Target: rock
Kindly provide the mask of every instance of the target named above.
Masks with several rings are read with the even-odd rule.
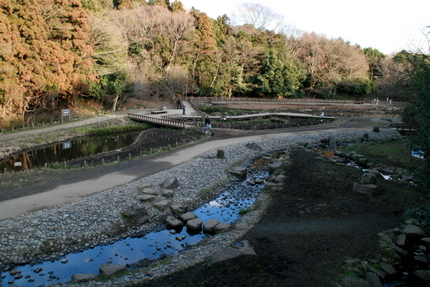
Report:
[[[272,173],[281,168],[283,164],[283,162],[279,161],[268,165],[270,173]]]
[[[221,264],[228,269],[235,269],[249,267],[254,266],[257,262],[257,256],[253,248],[246,239],[245,241],[240,242],[239,241],[240,245],[236,245],[224,248],[224,249],[214,253],[211,257],[209,265],[211,266]]]
[[[263,150],[258,144],[254,143],[249,143],[245,144],[245,148],[246,146],[247,148],[252,150],[261,151]]]
[[[185,213],[181,215],[180,214],[180,219],[184,222],[186,222],[192,219],[194,219],[198,217],[192,212],[187,212]]]
[[[393,275],[397,272],[393,266],[391,264],[382,262],[380,264],[381,270],[382,270],[388,275]]]
[[[409,224],[404,227],[403,231],[406,235],[407,236],[423,236],[425,234],[423,230],[419,227],[415,225],[411,225]]]
[[[382,284],[379,278],[375,273],[371,272],[366,272],[366,280],[374,287],[381,287],[382,285]]]
[[[230,229],[230,224],[226,223],[222,222],[224,223],[221,223],[217,224],[214,228],[214,232],[217,233],[221,233],[226,231]]]
[[[239,178],[243,178],[246,177],[247,172],[247,168],[246,167],[238,166],[230,169],[230,174]]]
[[[183,213],[187,211],[187,207],[182,204],[178,203],[171,205],[171,210],[176,214]]]
[[[173,197],[174,195],[174,191],[169,189],[165,189],[167,190],[162,190],[161,192],[161,196],[162,195],[166,197]]]
[[[172,178],[168,178],[161,183],[160,186],[161,188],[168,189],[174,189],[178,187],[179,187],[179,182],[177,178],[173,177]]]
[[[216,157],[220,159],[224,159],[225,157],[225,151],[223,150],[217,150],[217,154]]]
[[[214,231],[214,227],[220,223],[218,220],[214,219],[210,219],[206,221],[203,226],[203,231],[209,233],[213,233]]]
[[[127,269],[126,267],[122,265],[108,264],[103,264],[99,266],[99,271],[101,275],[105,275],[109,276],[115,274],[123,273],[123,272],[127,271]]]
[[[421,280],[430,281],[430,270],[416,270],[414,273],[415,276]]]
[[[124,211],[123,212],[122,214],[126,217],[131,219],[135,219],[143,216],[147,214],[145,209],[144,208],[139,206],[135,205],[130,208]]]
[[[354,183],[353,186],[353,191],[364,194],[368,195],[372,195],[376,192],[377,186],[373,184],[364,184]]]
[[[158,192],[152,188],[146,187],[142,190],[140,191],[145,194],[156,195],[158,194]]]
[[[397,245],[402,247],[405,246],[406,240],[406,235],[402,233],[402,234],[397,235],[396,239],[396,243]]]
[[[137,194],[136,199],[143,202],[151,201],[156,198],[155,197],[154,195],[146,194],[141,194],[143,195],[138,195]]]
[[[364,185],[371,184],[375,184],[377,177],[378,176],[374,173],[365,173],[361,176],[360,183]]]
[[[186,227],[191,231],[196,231],[201,230],[202,222],[202,220],[198,218],[193,219],[189,220],[186,223]]]
[[[175,229],[181,228],[184,224],[182,221],[172,216],[167,216],[165,221],[167,226],[172,228]]]
[[[371,283],[361,278],[355,277],[345,277],[344,282],[344,286],[347,287],[373,287]]]
[[[160,209],[165,210],[169,210],[170,208],[171,201],[166,199],[162,200],[161,200],[154,203],[154,206]]]
[[[90,281],[94,279],[99,275],[95,274],[84,274],[80,273],[78,274],[73,274],[72,277],[72,281],[75,282],[85,282]]]

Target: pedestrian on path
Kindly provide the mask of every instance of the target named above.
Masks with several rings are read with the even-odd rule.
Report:
[[[185,104],[182,108],[183,114],[184,115],[186,115],[186,109]]]
[[[205,132],[208,133],[211,128],[211,125],[209,116],[206,116],[205,121]]]

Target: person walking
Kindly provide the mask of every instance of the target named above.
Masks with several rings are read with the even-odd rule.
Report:
[[[182,108],[183,114],[181,115],[186,115],[186,109],[185,104]]]
[[[209,116],[206,116],[205,121],[205,132],[208,133],[211,128],[211,125]]]

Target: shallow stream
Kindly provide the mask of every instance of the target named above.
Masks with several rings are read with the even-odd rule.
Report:
[[[0,286],[8,286],[13,283],[20,287],[47,286],[57,283],[71,282],[72,275],[77,273],[98,274],[100,265],[107,263],[125,265],[131,270],[139,267],[143,261],[153,260],[176,254],[207,237],[211,235],[202,232],[189,234],[186,227],[181,230],[169,230],[164,227],[160,228],[144,235],[138,234],[105,246],[100,246],[80,252],[73,253],[62,256],[51,256],[32,264],[17,267],[0,273]],[[216,219],[221,222],[234,223],[240,216],[240,211],[248,208],[254,203],[264,187],[264,183],[268,176],[267,163],[272,162],[266,157],[261,157],[248,165],[248,179],[231,182],[218,197],[204,204],[193,211],[204,223],[210,219]],[[255,185],[255,181],[263,183]]]

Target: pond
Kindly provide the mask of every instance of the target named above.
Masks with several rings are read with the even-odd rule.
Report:
[[[26,151],[13,155],[0,163],[0,172],[9,172],[13,171],[17,172],[29,169],[41,168],[47,166],[58,163],[60,164],[66,161],[94,155],[122,148],[129,146],[135,142],[141,133],[141,131],[133,131],[133,132],[105,135],[98,135],[75,138],[71,140]]]
[[[158,229],[146,234],[138,234],[118,241],[109,245],[99,246],[80,252],[72,253],[62,256],[52,256],[31,264],[15,267],[12,272],[3,271],[0,275],[0,286],[5,283],[10,284],[14,283],[20,287],[47,286],[57,283],[71,282],[72,275],[77,273],[98,274],[100,265],[106,263],[124,265],[130,270],[136,269],[149,260],[154,260],[179,253],[212,234],[205,234],[202,229],[200,233],[188,232],[186,226],[180,230],[170,230],[161,225]],[[219,196],[202,205],[193,212],[204,222],[210,219],[215,219],[221,222],[233,223],[241,216],[240,211],[249,208],[256,200],[263,189],[265,181],[269,175],[266,164],[272,161],[267,157],[261,157],[248,165],[248,174],[246,180],[238,180],[230,182]],[[258,185],[254,182],[263,182]]]

